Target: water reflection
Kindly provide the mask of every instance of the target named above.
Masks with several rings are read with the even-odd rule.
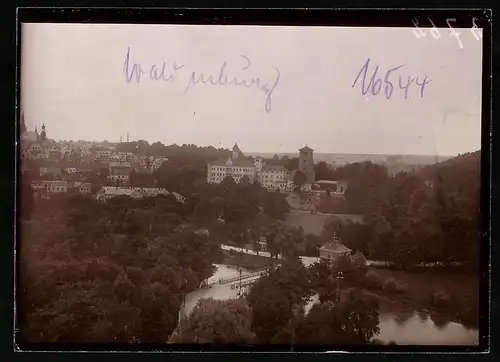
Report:
[[[442,319],[437,323],[427,314],[423,314],[415,312],[408,319],[404,320],[391,314],[380,314],[380,331],[377,338],[387,343],[392,341],[399,345],[477,345],[479,338],[478,331],[465,328],[464,325]]]
[[[460,310],[452,304],[447,310],[426,307],[422,305],[418,307],[414,306],[409,298],[405,297],[400,300],[382,298],[380,313],[380,333],[375,337],[385,343],[394,342],[399,345],[478,345],[479,337],[477,327],[477,310],[473,308]],[[186,302],[181,311],[181,316],[188,315],[201,298],[212,298],[222,300],[238,297],[238,289],[231,289],[230,284],[218,284],[219,278],[233,278],[239,275],[239,268],[223,265],[216,265],[218,271],[208,280],[215,283],[209,288],[199,289],[190,293],[186,297]],[[307,314],[314,304],[319,302],[317,294],[310,299],[304,309]],[[242,269],[243,276],[251,271]]]

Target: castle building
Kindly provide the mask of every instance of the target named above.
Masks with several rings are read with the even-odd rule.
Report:
[[[290,174],[288,170],[281,165],[276,165],[266,164],[261,157],[255,157],[251,159],[244,156],[237,144],[233,146],[231,157],[220,159],[208,165],[207,178],[207,183],[220,183],[225,177],[230,176],[238,183],[246,175],[251,183],[257,181],[264,187],[271,189],[289,190],[293,189],[293,175],[295,171],[299,170],[303,172],[307,178],[305,186],[311,186],[315,180],[313,150],[307,146],[299,150],[299,168]]]
[[[246,175],[252,184],[256,178],[256,172],[257,168],[253,161],[243,155],[243,154],[236,143],[233,147],[231,156],[223,159],[219,159],[208,165],[207,176],[207,183],[220,183],[224,178],[228,176],[232,177],[234,181],[238,183]]]
[[[314,184],[315,180],[314,164],[313,153],[314,150],[306,146],[299,150],[299,165],[298,169],[306,176],[306,180],[305,184],[311,185]]]

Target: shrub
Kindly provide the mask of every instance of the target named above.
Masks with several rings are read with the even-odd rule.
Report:
[[[450,297],[448,293],[444,290],[440,290],[432,293],[430,297],[430,303],[435,306],[440,307],[448,306],[450,303]]]
[[[370,270],[365,274],[364,279],[364,283],[365,287],[372,289],[380,289],[382,286],[382,281],[380,276],[376,271]]]
[[[386,291],[392,293],[406,293],[408,290],[407,286],[403,284],[399,281],[393,277],[389,277],[385,282],[383,286],[384,291]]]
[[[354,265],[355,265],[356,273],[359,275],[365,275],[368,270],[367,262],[366,258],[361,252],[357,251],[351,258]]]

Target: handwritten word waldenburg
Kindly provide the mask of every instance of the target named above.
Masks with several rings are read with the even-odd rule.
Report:
[[[265,111],[269,113],[272,109],[272,96],[280,81],[280,70],[274,66],[275,74],[270,82],[265,82],[259,77],[252,76],[251,61],[247,56],[241,56],[243,63],[241,67],[241,71],[245,72],[246,76],[240,77],[228,75],[228,61],[222,61],[221,65],[216,75],[208,75],[204,72],[195,70],[188,72],[189,76],[185,80],[186,84],[184,94],[187,94],[190,89],[194,86],[202,85],[219,86],[228,86],[248,88],[253,88],[265,94]],[[134,81],[139,84],[141,81],[162,82],[173,82],[182,76],[181,70],[185,70],[185,65],[174,62],[167,62],[165,61],[160,64],[154,64],[149,66],[145,66],[131,61],[131,49],[128,47],[125,57],[123,70],[126,82],[130,84]]]

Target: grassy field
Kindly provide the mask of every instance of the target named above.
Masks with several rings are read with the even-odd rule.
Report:
[[[332,215],[326,214],[312,214],[304,212],[297,212],[292,210],[288,215],[285,221],[286,225],[297,227],[301,226],[304,230],[304,234],[311,234],[319,236],[322,231],[324,223],[329,217],[334,216],[341,218],[343,220],[348,220],[358,222],[360,221],[360,216],[356,215],[342,214],[336,214]]]

